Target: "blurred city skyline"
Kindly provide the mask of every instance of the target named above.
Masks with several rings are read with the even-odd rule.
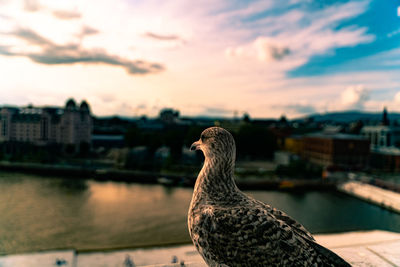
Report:
[[[93,113],[100,116],[112,115],[133,116],[157,116],[161,109],[171,106],[185,116],[231,117],[236,111],[239,117],[246,112],[255,118],[279,117],[283,114],[292,118],[314,113],[347,110],[355,110],[380,112],[385,105],[392,112],[400,112],[400,17],[398,3],[378,0],[358,1],[209,1],[194,2],[180,1],[135,1],[121,0],[109,2],[90,1],[0,0],[0,74],[0,90],[3,94],[0,105],[64,105],[66,99],[73,97],[79,101],[86,99],[90,104]]]

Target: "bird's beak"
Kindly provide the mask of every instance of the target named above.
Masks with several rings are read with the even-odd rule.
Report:
[[[200,150],[201,143],[199,142],[201,141],[197,141],[193,143],[190,148],[191,151],[198,150]]]

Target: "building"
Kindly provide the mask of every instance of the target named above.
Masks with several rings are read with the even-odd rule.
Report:
[[[360,134],[366,137],[370,140],[371,148],[373,150],[379,150],[383,148],[387,148],[400,147],[400,127],[398,126],[391,125],[386,107],[385,107],[382,114],[382,119],[379,125],[371,125],[365,126],[361,129]],[[387,150],[388,151],[391,149]]]
[[[304,143],[303,136],[297,135],[295,136],[290,136],[285,139],[285,143],[284,150],[285,150],[294,154],[298,155],[302,155],[304,150]]]
[[[369,139],[371,145],[371,149],[375,149],[383,147],[400,147],[400,127],[385,125],[378,125],[374,126],[364,126],[361,130],[361,134]]]
[[[391,124],[388,117],[388,113],[386,108],[384,108],[381,121],[379,125],[370,125],[362,127],[360,133],[361,135],[370,140],[371,151],[370,166],[376,169],[391,172],[396,172],[400,171],[400,127],[396,125]]]
[[[371,167],[376,169],[381,170],[388,172],[399,172],[400,170],[400,149],[395,147],[379,147],[381,148],[376,148],[371,150],[371,158],[370,163]]]
[[[396,126],[384,125],[378,125],[374,126],[364,126],[361,130],[361,135],[370,140],[371,154],[370,166],[375,169],[391,172],[396,172],[400,171],[400,127]]]
[[[18,108],[19,107],[0,107],[0,142],[24,142],[39,145],[59,144],[72,146],[77,150],[81,144],[85,143],[90,145],[92,132],[92,117],[88,103],[83,100],[78,107],[73,99],[69,99],[64,108],[60,107],[42,107],[40,108],[31,106]]]
[[[370,144],[367,138],[360,136],[345,134],[328,134],[316,133],[314,134],[305,135],[303,139],[303,156],[306,160],[324,167],[334,166],[345,169],[362,169],[366,167],[368,163],[370,151]]]

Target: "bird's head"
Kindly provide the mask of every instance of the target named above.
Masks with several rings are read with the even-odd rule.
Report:
[[[233,136],[226,130],[222,128],[218,127],[211,127],[204,130],[201,134],[200,139],[192,144],[190,148],[192,150],[201,150],[206,158],[225,158],[228,160],[234,160],[236,152],[235,142]]]

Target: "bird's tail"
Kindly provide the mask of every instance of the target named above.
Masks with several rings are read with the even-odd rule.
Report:
[[[321,255],[326,258],[329,262],[335,266],[346,267],[350,267],[352,266],[339,256],[330,250],[326,248],[311,240],[305,239],[314,249],[316,251]]]

